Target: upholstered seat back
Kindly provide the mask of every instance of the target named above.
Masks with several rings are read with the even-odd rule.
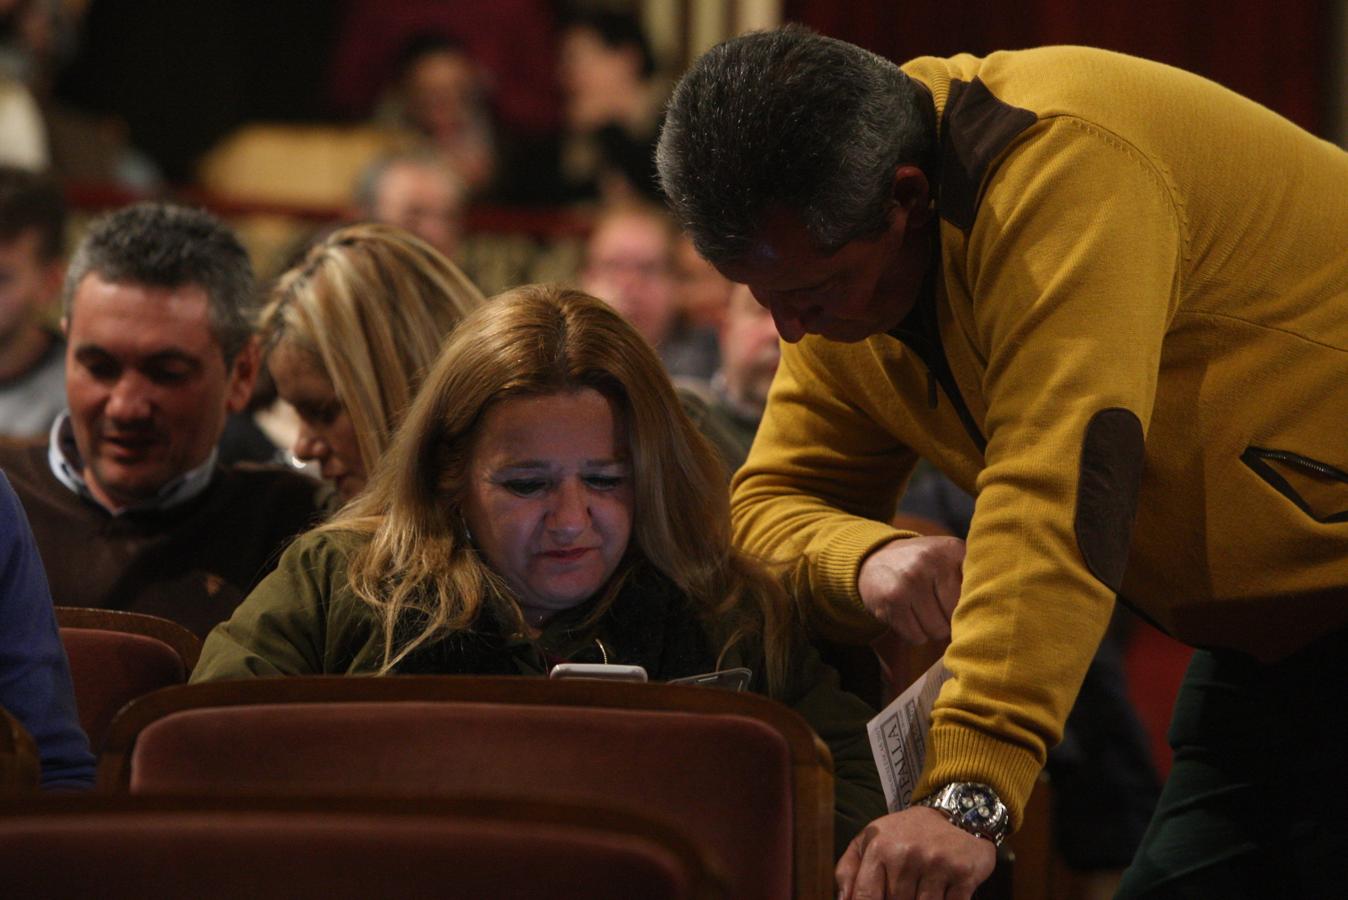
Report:
[[[532,798],[618,801],[681,826],[704,839],[729,863],[734,897],[790,897],[793,847],[792,764],[786,742],[770,726],[746,717],[682,712],[511,704],[406,702],[287,703],[188,709],[170,714],[144,727],[130,757],[130,790],[140,794],[203,792],[223,794],[451,795],[465,791]]]
[[[81,725],[90,739],[91,747],[97,754],[109,725],[119,710],[133,699],[160,688],[185,683],[188,675],[181,658],[172,647],[151,636],[98,629],[61,627],[61,639],[70,662],[71,674]]]
[[[479,898],[530,898],[700,900],[726,896],[702,849],[655,823],[601,809],[573,809],[478,800],[410,803],[384,800],[358,803],[183,800],[143,802],[148,798],[92,798],[48,808],[7,807],[0,814],[0,895],[10,897],[189,898],[354,898],[396,897]]]
[[[90,608],[58,606],[56,610],[61,639],[68,658],[80,722],[96,755],[100,751],[109,725],[120,709],[132,700],[157,689],[185,683],[200,653],[200,639],[178,623],[152,615]]]

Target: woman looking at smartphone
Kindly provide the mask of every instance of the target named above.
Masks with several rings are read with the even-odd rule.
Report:
[[[870,708],[838,688],[836,677],[801,638],[789,601],[766,571],[730,547],[728,500],[722,463],[684,414],[656,354],[616,312],[585,294],[548,287],[524,287],[500,296],[456,327],[366,490],[328,524],[294,542],[275,570],[207,640],[192,680],[317,673],[447,673],[545,675],[556,662],[636,664],[661,681],[744,665],[753,672],[750,688],[795,706],[829,744],[835,764],[838,848],[885,809],[865,730]]]

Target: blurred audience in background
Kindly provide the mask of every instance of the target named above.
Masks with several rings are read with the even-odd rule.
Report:
[[[683,232],[677,236],[674,260],[679,309],[687,322],[694,328],[719,329],[724,321],[735,285],[698,254],[690,237]]]
[[[657,351],[672,376],[707,381],[719,364],[715,332],[690,326],[680,313],[673,269],[675,229],[661,208],[642,205],[621,205],[601,212],[588,242],[580,281],[583,289],[617,309]]]
[[[7,76],[0,75],[0,164],[21,167],[32,170],[46,169],[50,161],[46,128],[35,100],[23,84]]]
[[[691,328],[680,313],[673,269],[674,225],[661,208],[639,204],[608,207],[599,214],[585,249],[585,257],[579,280],[584,290],[616,309],[654,349],[676,384],[676,394],[685,413],[716,448],[730,473],[742,465],[749,445],[708,401],[707,385],[719,362],[716,334],[713,330]]]
[[[718,333],[721,363],[710,384],[710,402],[747,444],[751,442],[761,420],[771,385],[780,359],[780,345],[777,332],[769,311],[757,303],[747,286],[736,285]]]
[[[0,0],[0,161],[38,169],[50,167],[64,180],[103,184],[140,192],[151,192],[162,187],[162,178],[154,161],[131,145],[127,123],[115,113],[78,109],[58,97],[55,90],[58,78],[80,48],[80,28],[89,4],[83,0]]]
[[[567,20],[560,32],[558,78],[563,97],[564,129],[560,160],[564,200],[599,200],[608,203],[637,200],[661,201],[655,174],[653,154],[668,88],[657,76],[657,65],[651,46],[635,15],[608,11],[578,13]]]
[[[404,126],[423,136],[442,157],[470,194],[479,194],[488,190],[496,170],[494,131],[485,95],[484,74],[462,45],[448,37],[424,33],[409,40],[399,55],[394,82],[382,102],[377,118],[386,123]]]
[[[419,38],[438,38],[460,46],[480,71],[484,100],[503,135],[540,134],[555,130],[561,118],[553,79],[556,35],[556,0],[350,0],[339,3],[306,3],[307,17],[321,31],[324,17],[332,24],[326,54],[328,70],[323,92],[329,112],[345,120],[367,119],[387,86],[396,80],[397,62],[407,56],[408,46]]]
[[[70,31],[62,26],[61,4],[50,0],[0,0],[0,163],[41,170],[50,164],[48,132],[41,109],[44,100],[49,96],[53,73]]]
[[[9,166],[0,166],[0,435],[17,438],[44,437],[66,405],[64,343],[57,328],[57,303],[64,273],[63,258],[67,211],[59,185],[49,176]]]
[[[418,149],[383,156],[370,165],[362,174],[355,197],[357,218],[390,224],[411,232],[449,259],[457,258],[464,227],[466,200],[464,184],[440,153],[427,149]]]
[[[89,0],[0,0],[0,72],[26,86],[40,101],[45,102],[52,94],[55,79],[61,67],[69,62],[79,46],[79,27]]]

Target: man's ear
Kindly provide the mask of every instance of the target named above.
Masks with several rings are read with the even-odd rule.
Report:
[[[251,397],[253,388],[258,376],[261,363],[261,355],[258,336],[253,335],[246,343],[234,359],[229,376],[226,398],[226,408],[229,413],[242,412],[247,406]]]
[[[908,227],[925,226],[933,216],[932,200],[929,183],[925,174],[920,168],[910,165],[901,165],[895,171],[892,186],[891,195],[897,208],[902,210]]]

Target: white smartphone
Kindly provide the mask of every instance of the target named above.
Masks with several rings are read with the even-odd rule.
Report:
[[[644,682],[648,681],[647,672],[643,667],[635,665],[576,663],[559,663],[551,669],[549,675],[550,679],[588,679]]]

